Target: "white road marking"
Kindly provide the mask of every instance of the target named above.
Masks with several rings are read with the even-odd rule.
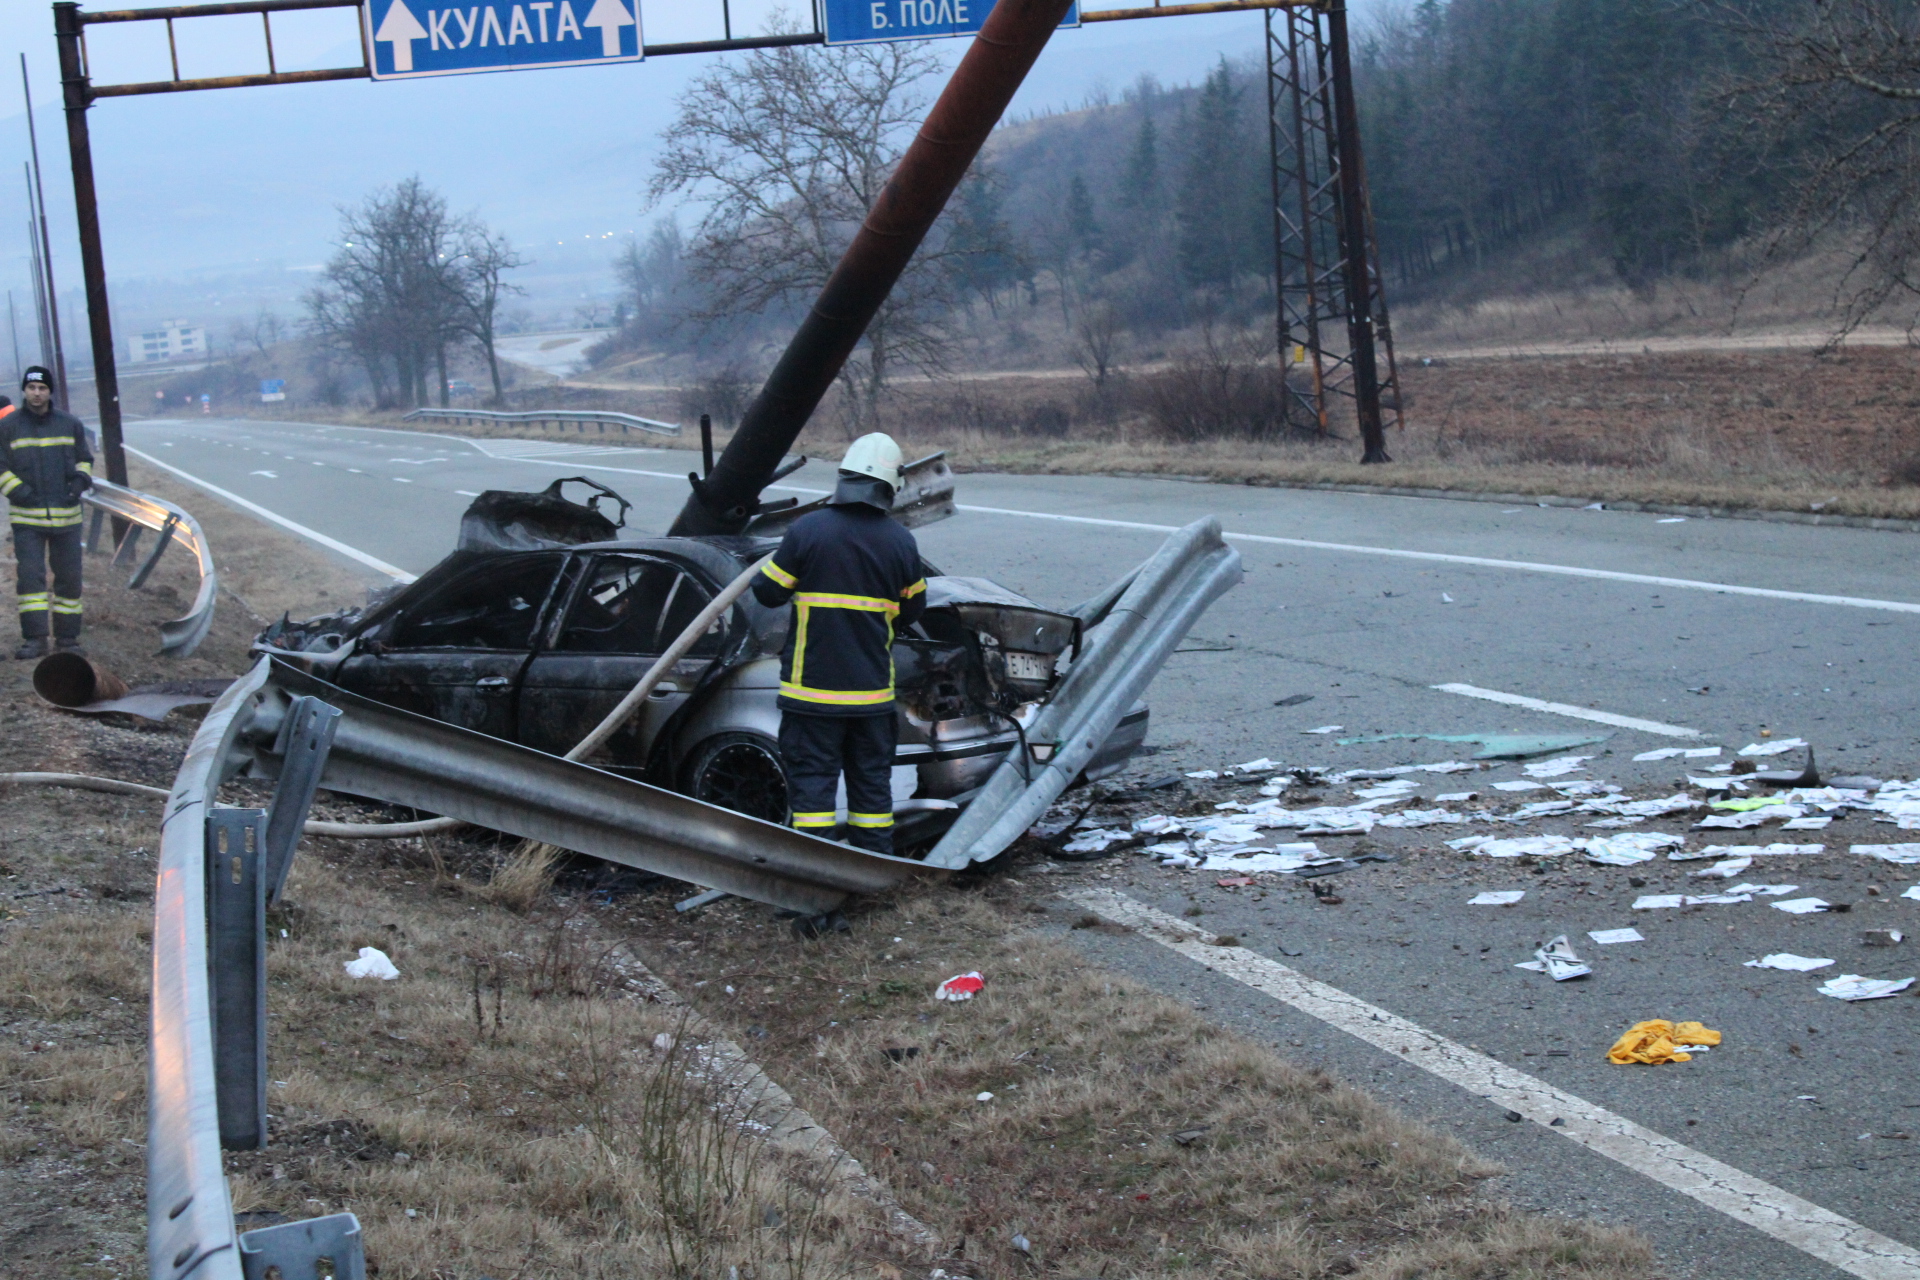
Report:
[[[1578,719],[1668,736],[1696,738],[1702,736],[1698,730],[1520,695],[1482,688],[1462,683],[1445,683],[1430,687],[1436,690]]]
[[[357,561],[404,584],[416,581],[415,576],[371,555],[269,510],[238,495],[182,470],[132,446],[125,446],[126,451],[226,501],[288,530]]]
[[[1920,1280],[1920,1251],[1803,1199],[1576,1096],[1245,948],[1212,946],[1214,935],[1116,892],[1096,889],[1066,893],[1065,897],[1165,947],[1331,1025],[1544,1127],[1862,1280]]]

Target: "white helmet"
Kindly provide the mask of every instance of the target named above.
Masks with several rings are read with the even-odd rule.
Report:
[[[903,454],[898,444],[887,434],[876,432],[860,437],[851,444],[839,464],[840,472],[867,476],[885,482],[897,495],[902,485]]]

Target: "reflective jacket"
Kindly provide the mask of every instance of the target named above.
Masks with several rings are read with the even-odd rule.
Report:
[[[92,458],[84,427],[78,418],[51,406],[45,415],[36,415],[21,405],[0,410],[0,494],[9,499],[11,524],[51,528],[77,527],[82,521],[82,509],[77,496],[70,497],[70,479],[79,474],[92,475]]]
[[[757,599],[773,608],[792,600],[796,614],[782,655],[780,704],[784,709],[822,715],[865,715],[892,711],[894,680],[891,646],[896,629],[913,623],[924,609],[926,585],[915,540],[905,527],[872,507],[856,504],[829,507],[796,520],[753,588]]]

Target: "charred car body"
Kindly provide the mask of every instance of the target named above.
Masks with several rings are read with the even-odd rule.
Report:
[[[628,504],[604,487],[583,505],[562,497],[563,479],[542,494],[484,493],[464,517],[459,548],[415,582],[361,610],[275,625],[259,635],[255,649],[293,662],[329,683],[377,701],[556,755],[566,753],[617,704],[725,585],[778,546],[781,530],[808,507],[768,513],[740,536],[619,537]],[[1081,649],[1084,623],[1072,613],[1048,609],[986,579],[948,576],[927,564],[927,611],[894,645],[899,730],[892,787],[902,849],[937,838],[1015,746]],[[591,763],[768,821],[785,822],[788,796],[778,748],[779,659],[792,611],[764,608],[748,593],[707,630]],[[951,512],[951,477],[938,455],[914,464],[898,510],[903,522],[921,525]],[[1095,780],[1120,769],[1147,736],[1148,708],[1135,703],[1084,768],[1081,776]],[[620,503],[619,524],[598,509],[608,499]]]

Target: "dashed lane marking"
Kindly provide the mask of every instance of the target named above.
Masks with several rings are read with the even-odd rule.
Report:
[[[1619,1115],[1436,1034],[1408,1020],[1244,948],[1217,946],[1213,934],[1114,891],[1090,889],[1062,896],[1216,972],[1225,975],[1519,1115],[1862,1280],[1920,1280],[1920,1251],[1708,1156]]]
[[[1522,695],[1481,688],[1463,683],[1446,683],[1430,686],[1435,690],[1572,718],[1673,737],[1697,738],[1703,735],[1697,730],[1568,704],[1553,702]]]
[[[403,584],[415,582],[416,576],[360,550],[285,517],[131,446],[126,446],[126,451],[215,496],[327,548],[331,549],[390,577]]]

